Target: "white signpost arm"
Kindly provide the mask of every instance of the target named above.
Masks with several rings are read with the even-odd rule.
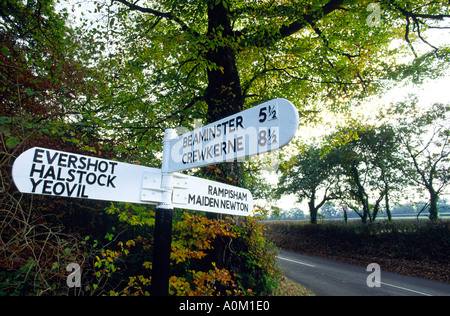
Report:
[[[151,296],[168,296],[170,272],[169,273],[172,233],[172,225],[173,207],[172,203],[173,181],[173,173],[169,172],[170,146],[170,141],[178,136],[175,129],[169,129],[165,131],[163,143],[162,181],[161,187],[162,191],[162,203],[158,205],[156,209],[153,260],[151,291]]]

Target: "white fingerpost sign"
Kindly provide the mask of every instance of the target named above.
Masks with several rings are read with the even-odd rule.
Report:
[[[27,193],[56,196],[122,202],[141,203],[142,174],[146,173],[146,182],[157,188],[161,188],[161,171],[157,169],[114,161],[37,147],[28,150],[23,153],[15,160],[12,170],[13,180],[20,192]],[[154,195],[153,199],[143,203],[156,205],[161,202],[161,196]]]
[[[249,190],[208,180],[179,174],[175,174],[174,178],[173,201],[174,207],[208,212],[221,213],[242,216],[249,216],[253,209],[253,197]]]
[[[158,205],[162,203],[180,208],[245,216],[249,216],[253,206],[252,195],[248,190],[194,177],[173,173],[182,170],[238,159],[276,150],[288,144],[297,131],[299,120],[298,112],[291,102],[284,99],[276,99],[177,137],[173,135],[173,130],[167,131],[163,156],[163,172],[158,169],[42,148],[32,148],[23,153],[15,160],[12,173],[14,181],[19,191],[26,193],[110,201],[151,204]]]
[[[243,216],[249,216],[253,208],[253,199],[250,191],[237,187],[199,178],[176,173],[172,174],[173,180],[168,194],[170,201],[164,201],[163,193],[168,191],[162,186],[162,171],[158,169],[59,151],[35,147],[24,152],[15,161],[13,165],[13,179],[20,192],[34,194],[120,202],[139,203],[157,205],[165,202],[173,207],[187,209]]]
[[[171,140],[171,152],[169,164],[170,171],[174,172],[218,163],[256,155],[276,150],[288,144],[295,135],[299,124],[298,111],[292,103],[284,99],[276,99],[202,127]]]

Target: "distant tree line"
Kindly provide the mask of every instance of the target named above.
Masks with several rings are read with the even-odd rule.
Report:
[[[418,209],[418,213],[428,213],[431,221],[436,221],[439,217],[439,202],[450,181],[450,126],[449,105],[436,104],[426,109],[419,107],[417,98],[412,97],[408,101],[397,104],[379,115],[379,124],[375,125],[364,124],[354,121],[341,128],[313,144],[299,144],[299,153],[280,165],[279,173],[281,174],[278,187],[274,191],[275,198],[287,194],[295,194],[299,202],[307,201],[312,224],[316,223],[319,212],[328,203],[334,202],[343,206],[344,217],[354,213],[361,218],[363,223],[374,222],[380,214],[384,214],[391,220],[395,205],[404,200],[413,202],[412,197],[418,194],[426,196],[428,200]]]
[[[405,204],[392,206],[391,214],[392,218],[415,218],[419,216],[422,218],[429,216],[429,212],[425,211],[419,214],[420,210],[428,204],[424,201],[414,204]],[[308,212],[298,208],[293,208],[289,210],[280,209],[271,212],[267,219],[268,220],[310,220],[310,216]],[[326,203],[319,211],[317,215],[319,219],[327,220],[332,219],[344,219],[344,215],[343,206],[330,202],[332,203]],[[440,217],[446,217],[450,216],[450,204],[448,200],[444,199],[438,202],[438,208]],[[349,218],[359,218],[356,212],[351,212],[346,216]],[[386,214],[382,213],[377,218],[387,218]]]

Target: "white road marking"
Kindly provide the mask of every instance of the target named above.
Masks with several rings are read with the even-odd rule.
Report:
[[[293,260],[282,257],[277,256],[278,259],[291,262],[296,263],[298,264],[307,266],[315,268],[314,267],[316,266],[309,264],[298,261]]]
[[[431,296],[433,295],[414,290],[403,287],[398,286],[383,282],[380,282],[382,286],[383,285],[388,286],[411,292],[414,293],[426,296]],[[298,261],[282,257],[278,256],[277,257],[278,259],[294,263],[311,267],[315,268],[315,266],[313,265]]]
[[[383,282],[380,282],[382,286],[383,285],[390,286],[396,288],[407,291],[418,294],[426,296],[433,296],[430,294],[425,293],[410,289],[394,285]]]

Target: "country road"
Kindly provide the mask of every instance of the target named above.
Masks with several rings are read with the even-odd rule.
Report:
[[[371,281],[377,280],[371,276],[372,270],[367,272],[365,267],[357,266],[321,258],[306,256],[295,253],[285,251],[281,251],[278,257],[278,261],[287,278],[299,283],[319,296],[450,296],[450,285],[438,282],[383,271],[383,267],[381,265],[380,280],[379,287],[368,287],[367,282],[368,276]]]

